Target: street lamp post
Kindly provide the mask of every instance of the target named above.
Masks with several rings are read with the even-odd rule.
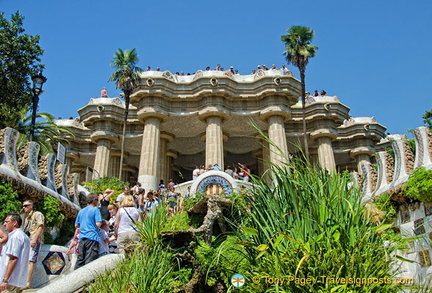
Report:
[[[32,112],[32,116],[30,132],[30,141],[34,141],[34,132],[36,117],[37,109],[39,101],[39,95],[43,92],[42,89],[43,85],[47,80],[47,78],[42,75],[42,71],[39,71],[37,74],[32,76],[33,86],[33,90],[32,88],[33,94],[33,101],[32,105],[33,107]]]

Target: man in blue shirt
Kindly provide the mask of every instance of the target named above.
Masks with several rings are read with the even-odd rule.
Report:
[[[78,250],[78,258],[75,266],[75,270],[82,266],[87,264],[99,257],[99,229],[102,223],[102,219],[100,211],[97,207],[98,203],[98,197],[95,193],[91,193],[87,195],[87,200],[88,206],[79,212],[75,222],[75,227],[80,229],[79,245]]]
[[[212,169],[210,170],[221,171],[221,169],[218,165],[217,163],[213,165],[214,166],[210,168]]]

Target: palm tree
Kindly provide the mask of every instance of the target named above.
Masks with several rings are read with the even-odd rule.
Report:
[[[287,31],[287,35],[281,36],[281,40],[285,43],[285,50],[283,53],[286,57],[287,62],[292,64],[299,69],[302,87],[302,107],[303,129],[304,144],[305,150],[305,155],[308,160],[309,154],[306,131],[305,106],[305,75],[306,65],[308,64],[309,58],[314,57],[318,48],[311,43],[314,36],[314,31],[308,27],[300,26],[293,26]]]
[[[42,154],[52,153],[57,147],[58,142],[67,144],[68,142],[66,139],[62,138],[62,134],[67,133],[67,134],[74,135],[72,131],[66,127],[55,124],[54,117],[51,113],[41,112],[36,114],[36,117],[39,121],[35,123],[34,130],[34,141],[40,145]],[[23,146],[30,140],[29,137],[31,126],[32,115],[30,112],[32,106],[25,107],[20,110],[11,111],[10,107],[3,105],[0,108],[0,113],[2,117],[6,117],[6,121],[0,121],[0,128],[10,127],[17,130],[20,134],[17,143],[17,149],[19,149]],[[30,115],[26,114],[30,113]],[[43,121],[39,120],[43,119]]]
[[[114,55],[114,59],[111,63],[111,67],[115,69],[115,71],[111,76],[108,81],[116,81],[116,87],[122,90],[124,94],[125,100],[125,109],[121,145],[120,167],[119,174],[119,179],[121,179],[124,153],[124,146],[126,127],[129,107],[130,97],[139,79],[139,75],[138,72],[143,70],[135,65],[139,62],[135,47],[134,49],[124,51],[120,49],[117,50]]]

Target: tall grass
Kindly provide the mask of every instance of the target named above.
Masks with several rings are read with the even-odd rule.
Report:
[[[182,284],[187,283],[190,276],[190,269],[182,269],[180,263],[173,250],[162,244],[159,234],[167,218],[166,207],[160,206],[158,212],[147,216],[142,223],[137,223],[138,230],[140,235],[141,241],[136,245],[134,250],[127,254],[126,260],[121,263],[112,271],[106,273],[99,277],[89,288],[89,292],[111,292],[115,293],[134,292],[174,292],[174,289]]]
[[[250,280],[255,276],[261,277],[259,284],[250,283],[245,287],[244,292],[395,292],[399,289],[392,284],[385,284],[391,281],[390,264],[391,260],[390,255],[395,251],[397,239],[391,239],[391,234],[384,231],[389,225],[377,227],[365,215],[364,208],[361,203],[359,191],[354,187],[349,174],[330,174],[325,170],[293,160],[282,167],[272,166],[271,183],[267,183],[259,178],[254,178],[255,188],[249,200],[251,211],[243,219],[238,234],[249,251],[248,260],[252,265],[252,269],[246,273]],[[340,282],[349,282],[351,277],[355,283],[358,278],[365,278],[365,282],[376,282],[384,284],[344,284]],[[266,284],[265,277],[280,278],[285,280],[284,284]],[[299,284],[308,277],[312,280],[311,284]],[[295,280],[288,282],[289,278],[298,278],[297,285]]]

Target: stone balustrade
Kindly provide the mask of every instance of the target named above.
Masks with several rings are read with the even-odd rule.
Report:
[[[60,208],[67,218],[74,218],[80,209],[78,202],[78,194],[74,191],[72,181],[73,183],[72,175],[67,174],[67,166],[56,161],[56,154],[50,154],[39,157],[40,146],[35,142],[30,142],[24,146],[21,150],[16,150],[16,145],[19,134],[15,129],[7,128],[0,131],[0,177],[6,181],[12,183],[14,189],[27,198],[38,200],[42,199],[47,196],[51,196],[59,200]]]
[[[384,193],[394,194],[398,193],[415,169],[422,167],[428,169],[432,169],[432,135],[429,129],[425,127],[419,127],[413,131],[416,147],[415,155],[411,150],[403,136],[393,136],[391,143],[394,154],[394,159],[388,152],[384,151],[379,152],[375,155],[377,163],[377,170],[369,163],[363,163],[361,166],[364,178],[362,189],[364,201]]]
[[[419,127],[413,131],[416,146],[414,155],[407,143],[405,136],[391,136],[391,142],[394,153],[394,158],[386,151],[376,153],[377,170],[369,163],[362,163],[362,176],[354,175],[362,188],[363,201],[366,202],[382,194],[387,193],[391,196],[392,200],[398,201],[399,205],[399,211],[396,218],[395,225],[399,230],[402,237],[416,239],[409,242],[409,248],[403,251],[398,251],[396,254],[410,261],[405,261],[397,260],[394,265],[398,272],[397,277],[404,278],[414,278],[416,284],[422,284],[426,281],[431,279],[432,275],[432,206],[427,204],[415,201],[411,202],[400,192],[416,168],[424,167],[428,170],[432,170],[432,135],[429,129],[425,127]],[[428,286],[431,284],[424,283]]]

